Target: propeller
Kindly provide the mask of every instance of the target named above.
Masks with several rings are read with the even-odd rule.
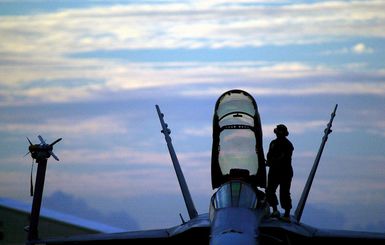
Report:
[[[26,137],[31,147],[33,145],[29,138],[27,137]],[[30,150],[24,155],[24,157],[31,153]]]
[[[46,143],[42,136],[38,135],[38,138],[40,142],[40,144],[33,144],[30,139],[26,137],[29,143],[28,151],[25,155],[31,154],[32,159],[32,163],[30,181],[30,195],[33,196],[33,179],[32,181],[33,165],[35,159],[39,164],[39,160],[44,159],[48,159],[51,155],[55,160],[59,161],[59,159],[53,152],[53,146],[57,143],[63,139],[61,137],[50,144]]]
[[[27,139],[30,145],[29,146],[29,150],[25,156],[29,154],[31,154],[32,158],[35,160],[45,158],[45,159],[50,157],[51,155],[55,160],[59,161],[59,159],[53,152],[53,146],[57,143],[63,139],[61,137],[50,144],[47,144],[41,135],[38,135],[38,138],[40,142],[40,144],[33,144],[27,136]]]

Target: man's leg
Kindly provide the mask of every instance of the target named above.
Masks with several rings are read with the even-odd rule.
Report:
[[[276,190],[278,187],[279,183],[278,183],[273,175],[269,173],[268,180],[268,184],[266,190],[266,197],[269,204],[273,209],[272,217],[273,216],[279,217],[280,216],[278,210],[277,211],[278,200],[276,194]]]
[[[292,203],[290,191],[291,185],[291,178],[283,181],[282,182],[280,186],[280,200],[282,208],[286,211],[285,212],[284,217],[290,217],[290,211],[292,207]]]

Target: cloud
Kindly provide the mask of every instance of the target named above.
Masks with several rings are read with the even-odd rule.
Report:
[[[323,55],[338,55],[357,54],[370,54],[374,52],[374,49],[370,47],[363,43],[358,43],[353,46],[349,48],[348,47],[344,47],[336,50],[330,50],[324,51],[319,54]],[[357,67],[362,67],[363,65],[363,63],[354,63],[349,65]]]
[[[38,133],[43,132],[47,135],[73,135],[75,138],[77,134],[82,136],[81,137],[98,134],[100,135],[105,134],[117,134],[126,133],[127,129],[126,122],[121,121],[120,119],[109,116],[98,116],[84,119],[74,118],[67,118],[59,119],[53,118],[51,119],[41,120],[35,123],[33,122],[16,122],[0,123],[0,132],[12,132],[27,135],[34,133]]]
[[[26,167],[26,171],[22,172],[18,171],[12,171],[2,170],[0,173],[0,190],[1,196],[8,196],[15,199],[22,200],[28,200],[29,195],[30,188],[29,190],[30,184],[30,175],[29,177],[30,171],[30,166],[31,162],[27,162],[29,163],[24,166]]]
[[[285,123],[289,130],[290,134],[298,134],[300,135],[305,133],[314,131],[326,126],[326,121],[317,120],[311,121],[289,121]],[[278,124],[264,124],[263,126],[264,132],[264,136],[266,137],[270,137],[275,136],[273,132],[273,130],[276,126]]]
[[[358,43],[352,47],[352,52],[356,53],[357,54],[362,54],[373,53],[373,49],[369,47],[368,48],[365,44],[361,43]]]
[[[245,86],[241,88],[257,96],[303,96],[328,94],[329,95],[333,94],[340,95],[372,95],[383,96],[385,93],[385,84],[379,83],[359,83],[339,82],[329,83],[323,83],[311,85],[304,85],[298,86],[294,85],[288,88],[283,87],[279,88],[269,87],[259,87],[257,86],[253,87]],[[211,96],[220,94],[224,91],[232,89],[232,87],[220,87],[222,88],[214,87],[209,87],[203,91],[199,90],[191,89],[180,92],[186,96]]]
[[[148,150],[146,151],[141,151],[127,148],[123,147],[115,147],[108,149],[108,151],[100,151],[92,149],[77,149],[61,150],[60,154],[65,161],[67,165],[71,165],[80,166],[84,167],[84,165],[94,166],[98,165],[111,166],[116,165],[122,166],[126,166],[141,165],[142,167],[146,166],[169,166],[170,160],[167,152],[163,153],[152,152]]]
[[[65,193],[61,191],[56,191],[49,196],[45,198],[44,203],[44,207],[57,211],[83,218],[87,219],[91,221],[96,221],[100,222],[117,227],[124,228],[128,230],[135,230],[139,229],[136,219],[135,221],[129,214],[124,211],[120,210],[111,210],[108,214],[104,214],[88,205],[85,200],[76,197],[68,193]]]
[[[383,70],[362,71],[362,75],[370,74],[367,81],[345,81],[349,71],[354,70],[355,67],[348,67],[342,70],[337,70],[327,66],[313,65],[298,62],[280,63],[271,63],[255,61],[239,62],[197,62],[127,63],[122,61],[90,59],[82,60],[56,59],[51,66],[44,65],[48,60],[37,59],[35,66],[30,66],[28,62],[15,64],[9,69],[0,71],[4,80],[0,81],[2,106],[7,105],[18,105],[48,103],[62,103],[111,99],[115,94],[144,89],[165,89],[176,94],[187,96],[206,95],[217,95],[219,91],[233,86],[241,82],[243,87],[250,90],[257,95],[285,95],[289,96],[323,94],[361,94],[384,95],[384,84],[370,81],[384,76]],[[305,84],[300,80],[307,80],[312,78],[313,84]],[[325,76],[336,81],[332,82],[322,81]],[[199,86],[213,86],[202,91]],[[297,79],[297,83],[293,83],[292,79]],[[38,62],[42,62],[40,67]]]
[[[196,128],[185,128],[183,131],[183,133],[190,136],[203,137],[207,137],[207,136],[212,134],[212,125],[205,125],[207,126]]]
[[[189,2],[179,3],[170,2],[162,3],[133,3],[125,5],[120,5],[59,10],[53,13],[43,13],[24,16],[0,16],[0,32],[2,39],[0,50],[5,53],[33,53],[61,55],[65,53],[105,49],[166,49],[207,47],[211,48],[293,44],[308,43],[316,43],[341,37],[358,36],[383,37],[384,13],[380,10],[385,8],[383,1],[349,2],[324,2],[292,4],[281,3],[276,5],[266,4],[259,2],[237,3],[225,1],[221,1],[208,4],[201,2],[193,3]]]
[[[195,2],[132,3],[125,5],[100,6],[60,9],[51,13],[36,13],[23,15],[0,16],[0,77],[0,97],[1,105],[17,105],[47,103],[64,103],[78,101],[87,101],[111,98],[118,92],[144,89],[163,88],[172,90],[173,87],[187,85],[191,87],[210,84],[214,86],[237,83],[259,83],[264,80],[303,78],[318,76],[338,76],[342,73],[325,66],[309,65],[299,62],[284,63],[254,62],[186,62],[136,63],[112,59],[80,59],[71,55],[86,51],[96,53],[102,50],[168,50],[205,48],[258,47],[265,45],[287,45],[313,43],[319,44],[325,41],[356,36],[371,37],[383,37],[382,25],[385,21],[383,1],[355,2],[324,2],[289,4],[285,1],[277,1],[278,4],[267,4],[262,1],[243,1],[239,2],[219,1],[209,2],[199,1]],[[342,93],[363,94],[380,94],[382,90],[381,85],[377,93],[374,85],[353,85],[353,89],[346,89],[346,84],[341,84],[336,91]],[[289,90],[287,95],[322,94],[329,90],[330,83],[320,87]],[[265,86],[255,89],[256,94],[270,95],[282,94],[287,88],[278,89]],[[345,50],[362,54],[375,51],[362,43],[357,43],[353,48]],[[194,95],[196,91],[179,88],[173,91],[180,91],[180,95]]]

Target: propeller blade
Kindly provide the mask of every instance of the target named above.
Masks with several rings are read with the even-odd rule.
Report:
[[[56,140],[49,145],[52,146],[56,144],[57,143],[63,139],[61,138],[60,138]]]
[[[29,138],[27,137],[26,137],[30,145],[33,145]]]
[[[31,147],[33,145],[29,138],[27,137],[26,137]],[[31,153],[29,150],[24,156],[24,157]]]
[[[46,144],[46,143],[43,138],[39,135],[38,136],[39,139],[42,144]]]
[[[59,159],[52,151],[48,151],[53,158],[58,161],[59,161]]]

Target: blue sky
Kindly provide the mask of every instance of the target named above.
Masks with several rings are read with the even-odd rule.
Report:
[[[210,181],[211,125],[215,101],[226,90],[236,88],[247,90],[257,100],[263,126],[265,152],[274,135],[272,131],[276,124],[286,123],[295,149],[293,162],[295,174],[292,187],[293,204],[296,205],[319,146],[323,132],[335,103],[339,105],[332,132],[327,145],[304,214],[304,220],[311,225],[342,229],[385,231],[385,106],[385,24],[384,1],[223,1],[84,1],[80,4],[76,1],[0,1],[0,184],[0,196],[31,202],[28,192],[31,160],[25,156],[28,144],[25,136],[36,142],[40,133],[49,143],[62,136],[54,151],[60,158],[59,164],[50,158],[44,195],[52,196],[59,191],[83,200],[91,207],[103,213],[120,210],[135,219],[141,228],[157,228],[179,224],[179,212],[187,216],[160,127],[154,104],[160,104],[172,131],[173,142],[199,213],[207,212],[211,194]]]

